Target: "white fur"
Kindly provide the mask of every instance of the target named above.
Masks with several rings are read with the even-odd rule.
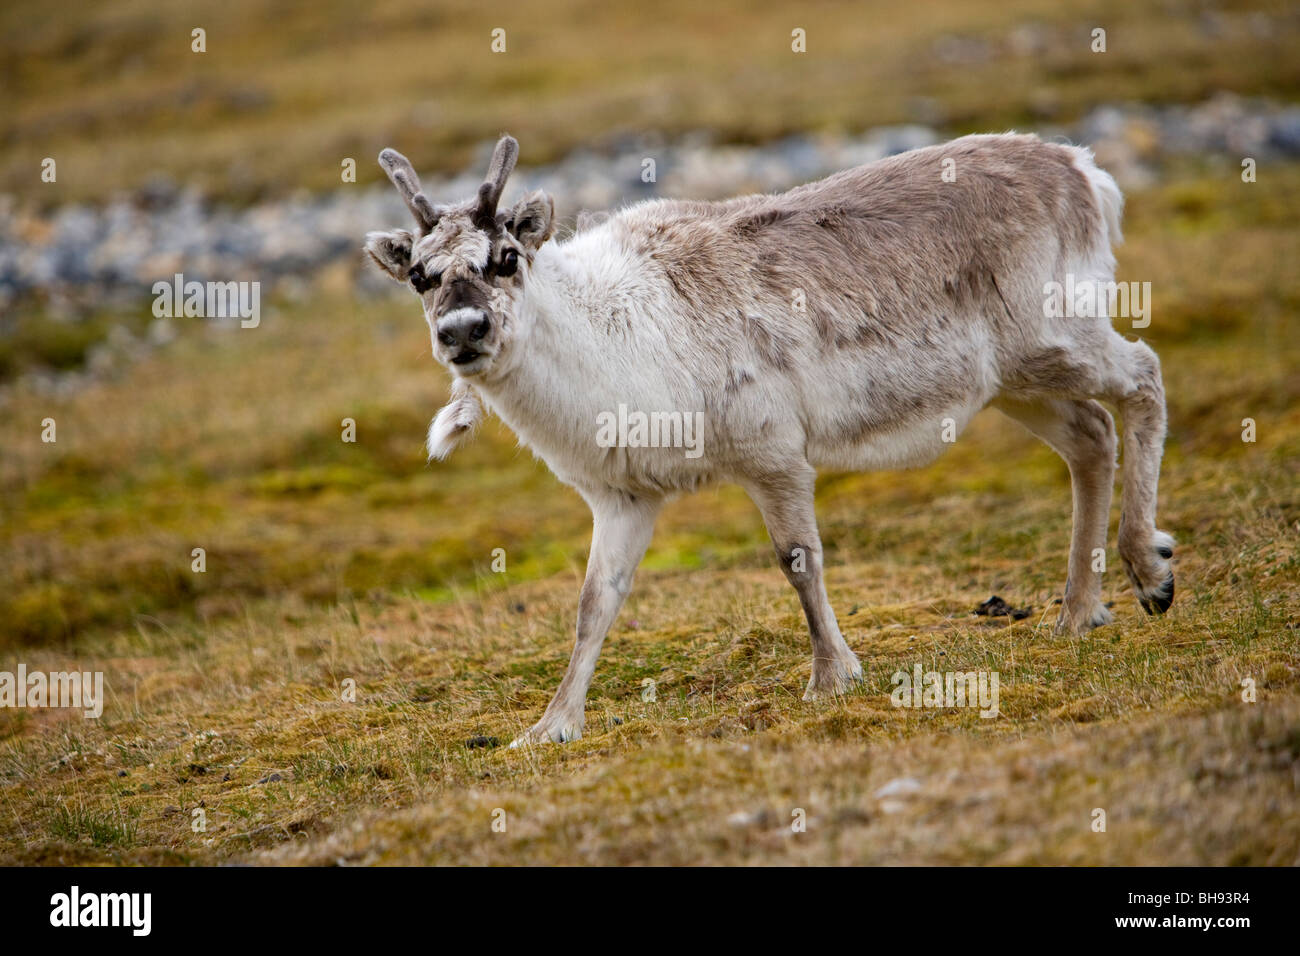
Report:
[[[436,415],[431,423],[427,438],[427,451],[429,460],[444,459],[476,428],[482,417],[482,408],[477,397],[462,379],[453,383],[453,400]]]

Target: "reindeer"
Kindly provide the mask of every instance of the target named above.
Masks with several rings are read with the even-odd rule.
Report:
[[[390,148],[378,158],[414,217],[416,228],[368,233],[365,249],[382,270],[420,296],[437,360],[453,373],[453,401],[433,420],[428,439],[430,458],[445,456],[483,414],[482,402],[592,508],[594,533],[577,612],[576,643],[564,678],[541,718],[514,743],[574,740],[583,732],[585,699],[602,643],[626,596],[666,499],[722,480],[740,484],[756,504],[807,619],[814,656],[804,699],[844,693],[862,678],[862,668],[839,630],[823,581],[823,552],[813,508],[817,469],[861,470],[923,466],[947,447],[943,432],[962,428],[989,404],[1026,427],[1065,459],[1073,484],[1073,529],[1058,634],[1078,634],[1110,622],[1092,554],[1106,545],[1117,445],[1115,423],[1101,401],[1115,404],[1124,418],[1123,495],[1117,547],[1135,594],[1148,614],[1163,613],[1173,601],[1172,538],[1155,527],[1157,485],[1167,418],[1159,361],[1152,349],[1113,330],[1109,307],[1067,319],[1044,305],[1048,287],[1066,279],[1114,289],[1112,243],[1120,242],[1121,193],[1086,149],[1006,134],[970,136],[895,156],[775,195],[750,195],[719,202],[656,200],[642,202],[554,243],[554,202],[539,190],[501,211],[497,206],[519,150],[513,137],[502,137],[475,198],[436,206],[425,196],[410,162]],[[622,403],[632,410],[702,412],[705,454],[690,458],[679,448],[612,446],[595,441],[597,421]]]

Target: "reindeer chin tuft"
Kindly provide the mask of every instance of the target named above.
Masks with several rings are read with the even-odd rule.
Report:
[[[431,424],[427,438],[428,460],[443,460],[476,428],[483,416],[482,406],[476,396],[466,387],[453,387],[453,400],[436,414]]]

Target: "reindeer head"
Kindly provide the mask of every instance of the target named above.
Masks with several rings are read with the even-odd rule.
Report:
[[[499,199],[518,156],[518,142],[508,135],[498,141],[486,177],[475,198],[452,205],[435,205],[425,196],[410,162],[396,150],[384,149],[378,160],[415,218],[416,229],[368,233],[365,249],[378,266],[399,282],[407,282],[421,299],[431,332],[434,357],[459,376],[479,376],[498,364],[520,333],[516,309],[536,253],[552,232],[554,216],[553,200],[543,192],[533,192],[504,213],[497,210]]]

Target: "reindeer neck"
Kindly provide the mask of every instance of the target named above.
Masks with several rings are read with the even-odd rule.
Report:
[[[585,256],[583,247],[570,243],[544,245],[536,256],[518,307],[519,318],[529,327],[525,340],[515,343],[511,365],[487,381],[473,383],[492,410],[558,473],[571,472],[595,449],[596,414],[630,399],[617,376],[617,369],[626,365],[621,356],[611,354],[609,336],[598,332],[600,314],[607,313],[616,295],[613,284],[596,281],[600,265]]]

